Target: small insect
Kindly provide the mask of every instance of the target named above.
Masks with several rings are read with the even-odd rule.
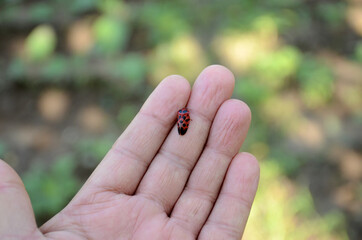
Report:
[[[177,126],[179,135],[184,135],[186,133],[189,126],[190,119],[189,110],[187,108],[183,108],[179,110],[177,114]]]

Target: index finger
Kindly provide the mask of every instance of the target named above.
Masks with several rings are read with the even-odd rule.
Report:
[[[147,168],[174,124],[176,120],[176,116],[177,110],[185,106],[188,100],[190,93],[190,85],[187,80],[180,76],[173,75],[164,79],[153,92],[146,101],[137,115],[124,132],[118,139],[102,161],[93,173],[87,183],[109,190],[114,191],[118,193],[133,194],[137,187]]]

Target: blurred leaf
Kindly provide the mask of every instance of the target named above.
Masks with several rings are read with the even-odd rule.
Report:
[[[127,127],[128,125],[136,115],[137,114],[139,110],[139,106],[134,104],[124,104],[119,111],[117,118],[118,121],[123,128]]]
[[[256,141],[251,142],[253,143],[247,144],[251,146],[245,146],[248,147],[246,150],[255,156],[258,160],[262,161],[266,159],[268,157],[270,150],[269,146],[265,143],[267,142]]]
[[[360,62],[361,64],[362,62],[362,41],[360,41],[356,44],[355,53],[356,60]]]
[[[198,40],[192,35],[180,35],[168,43],[163,43],[156,47],[148,57],[148,61],[151,67],[150,82],[155,86],[160,82],[168,75],[174,74],[178,74],[183,76],[191,82],[194,82],[197,76],[207,64],[207,60],[204,52]]]
[[[46,79],[48,79],[48,81],[59,81],[60,79],[64,79],[66,75],[69,70],[69,66],[65,57],[59,56],[55,56],[55,57],[49,60],[45,65],[43,69],[43,74]]]
[[[7,22],[14,18],[14,17],[19,16],[20,10],[19,12],[19,7],[15,4],[13,5],[5,6],[3,10],[1,11],[0,12],[0,23],[3,22]]]
[[[345,21],[347,4],[344,2],[322,2],[324,3],[319,3],[317,7],[318,13],[323,19],[334,27],[341,26],[344,21]]]
[[[105,54],[112,55],[118,55],[121,50],[125,47],[126,42],[128,39],[128,33],[127,24],[121,20],[110,17],[104,16],[100,16],[95,22],[93,26],[94,33],[97,43],[98,50]]]
[[[0,143],[0,159],[4,159],[4,155],[6,151],[7,147],[1,140]]]
[[[291,7],[295,6],[296,7],[301,4],[300,1],[296,0],[270,0],[267,2],[269,6],[278,7]]]
[[[273,22],[271,27],[263,30],[261,26],[256,26],[257,29],[250,32],[226,31],[220,32],[213,41],[213,49],[222,62],[224,64],[230,67],[235,74],[241,74],[247,72],[254,63],[261,57],[271,52],[276,48],[278,36],[276,30],[274,22]],[[259,23],[253,23],[257,25],[264,21],[262,18]]]
[[[26,0],[2,0],[2,3],[7,4],[18,4]]]
[[[89,71],[87,68],[88,63],[88,59],[83,56],[76,56],[70,59],[69,58],[70,64],[69,63],[70,69],[70,71],[74,72],[74,78],[76,85],[81,86],[89,82],[90,77]]]
[[[258,32],[265,36],[275,35],[277,33],[278,29],[275,18],[266,14],[256,18],[253,23],[253,28]]]
[[[273,145],[270,157],[274,162],[275,160],[280,167],[280,168],[286,176],[292,176],[296,174],[302,164],[302,162],[295,156],[290,152],[284,151],[284,149],[280,147],[274,146]]]
[[[261,112],[260,113],[263,121],[269,124],[274,127],[278,127],[278,131],[282,130],[285,133],[287,133],[298,126],[301,119],[301,110],[298,106],[297,100],[292,96],[284,96],[279,94],[268,98],[268,101],[263,102],[260,108],[257,109]]]
[[[267,143],[269,138],[268,133],[269,128],[270,130],[270,126],[264,121],[260,120],[255,108],[251,108],[253,119],[253,120],[250,125],[250,130],[249,128],[248,137],[245,139],[245,143],[243,143],[243,151],[252,151],[253,146],[254,144],[263,143]],[[262,155],[266,155],[264,153],[268,153],[269,147],[268,145],[267,147],[263,149],[265,150]],[[258,155],[257,153],[253,152],[254,154]],[[258,147],[257,150],[259,150]]]
[[[34,210],[36,216],[39,217],[49,214],[53,214],[57,212],[68,203],[80,186],[78,179],[74,176],[75,164],[74,160],[70,156],[65,156],[58,159],[52,167],[48,171],[40,162],[33,164],[29,170],[24,174],[23,179],[26,188],[29,194]]]
[[[319,107],[324,105],[331,97],[333,93],[334,87],[334,78],[332,72],[328,67],[321,63],[308,57],[303,60],[303,61],[299,70],[298,75],[298,79],[301,85],[301,92],[302,98],[304,102],[308,107],[313,108]]]
[[[96,0],[73,0],[71,6],[72,11],[77,12],[81,12],[93,10],[96,6],[98,1]]]
[[[258,78],[261,83],[272,88],[279,88],[284,86],[287,82],[288,78],[294,75],[299,66],[301,58],[299,51],[295,48],[290,46],[286,46],[275,52],[270,53],[263,56],[256,62],[254,66],[254,70]]]
[[[271,93],[270,90],[265,84],[261,84],[252,78],[241,78],[236,81],[235,86],[235,93],[238,97],[244,101],[249,104],[257,104],[263,101],[269,97]]]
[[[23,76],[25,75],[25,64],[19,59],[13,59],[9,66],[7,73],[7,75],[9,79],[19,79]]]
[[[151,43],[161,43],[172,39],[180,35],[184,35],[185,33],[189,32],[190,27],[187,21],[187,17],[183,16],[183,12],[184,8],[177,7],[177,4],[163,3],[158,4],[156,3],[146,3],[141,10],[140,17],[140,21],[146,26],[147,26],[150,32],[150,39],[149,39]]]
[[[265,161],[260,163],[261,167],[261,175],[259,187],[255,200],[243,238],[248,239],[269,239],[273,240],[286,239],[293,239],[298,240],[313,239],[330,240],[328,239],[341,240],[348,240],[347,232],[343,229],[344,221],[341,215],[329,214],[322,216],[318,215],[314,209],[312,196],[307,188],[294,185],[290,181],[282,176],[279,164],[275,161]]]
[[[106,137],[102,138],[86,139],[77,143],[76,147],[78,159],[80,159],[81,163],[82,166],[86,168],[93,168],[103,159],[106,154],[111,148],[114,142],[114,139],[109,137]]]
[[[117,78],[121,78],[127,81],[128,84],[131,88],[139,86],[145,78],[146,70],[146,65],[143,56],[135,53],[127,54],[124,58],[118,61],[115,61],[114,65],[112,67],[111,71],[113,75]]]
[[[56,44],[56,36],[54,31],[52,27],[48,25],[39,25],[30,33],[26,40],[25,46],[28,58],[31,60],[38,61],[43,60],[49,57],[53,52],[55,48]]]
[[[296,215],[294,216],[305,217],[313,217],[314,212],[313,205],[313,201],[312,197],[310,193],[307,189],[300,189],[293,198],[292,201],[293,206],[293,210],[292,214]]]
[[[330,211],[326,216],[324,216],[326,224],[325,223],[326,228],[326,232],[335,232],[336,230],[340,232],[342,232],[346,227],[346,223],[344,215],[340,211],[336,210],[332,210],[334,211]]]
[[[104,13],[110,16],[120,16],[125,17],[127,14],[127,10],[130,11],[128,10],[130,9],[126,9],[126,4],[123,3],[123,0],[101,0],[103,1],[98,1],[98,8]]]
[[[30,7],[29,12],[30,17],[36,22],[43,22],[51,18],[52,14],[54,14],[54,10],[49,4],[45,3],[37,3],[35,4],[34,4]]]

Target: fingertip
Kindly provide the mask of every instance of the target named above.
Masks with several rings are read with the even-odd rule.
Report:
[[[189,82],[183,77],[178,75],[170,75],[163,79],[161,82],[152,93],[141,108],[140,112],[143,112],[153,116],[156,111],[158,116],[166,121],[171,121],[171,119],[174,119],[174,113],[180,108],[184,107],[188,100],[190,95],[191,89]]]
[[[196,87],[199,84],[207,84],[211,82],[219,89],[224,88],[224,90],[229,96],[230,97],[234,88],[235,82],[235,78],[232,72],[227,68],[221,65],[211,65],[207,67],[200,73],[200,74],[195,84]]]
[[[0,181],[3,182],[10,182],[14,183],[15,182],[20,184],[23,185],[21,180],[19,176],[13,168],[7,163],[4,160],[0,159]]]
[[[187,79],[180,75],[170,75],[165,78],[164,78],[160,84],[163,84],[167,86],[172,92],[183,95],[187,95],[188,96],[190,94],[191,88],[189,81]]]
[[[244,199],[250,204],[247,204],[251,206],[257,190],[259,181],[260,173],[260,169],[259,164],[256,158],[251,154],[246,152],[242,152],[237,154],[233,159],[229,168],[226,178],[226,183],[223,188],[223,192],[232,193],[236,194],[240,196],[243,195]]]
[[[251,176],[257,176],[259,179],[260,171],[260,167],[259,163],[257,159],[253,154],[246,152],[240,152],[235,158],[239,163],[240,168],[241,168]]]
[[[233,90],[235,81],[233,75],[230,70],[222,66],[218,65],[212,65],[205,68],[200,74],[194,84],[192,88],[192,94],[188,104],[191,109],[199,109],[203,111],[205,116],[210,116],[210,118],[214,117],[215,113],[222,103],[229,99],[232,95]]]
[[[224,81],[228,81],[229,85],[230,84],[233,88],[235,84],[235,78],[233,73],[229,69],[222,65],[215,64],[207,67],[201,72],[216,75],[221,77]]]
[[[32,238],[34,235],[34,239],[41,235],[37,228],[30,200],[23,183],[15,170],[4,161],[0,159],[0,230],[0,236],[15,236],[14,232],[19,239]]]
[[[231,114],[230,118],[236,119],[240,121],[244,124],[247,123],[249,124],[251,120],[251,111],[248,105],[244,102],[240,100],[236,99],[230,99],[226,101],[225,101],[220,108],[219,111],[222,109],[226,112],[230,114]]]
[[[235,99],[229,99],[224,102],[218,110],[211,129],[209,139],[209,145],[222,150],[225,153],[231,156],[231,157],[237,154],[247,135],[250,124],[250,110],[248,106],[243,102],[239,100]]]
[[[240,100],[236,100],[240,103],[241,106],[240,107],[242,113],[245,119],[246,117],[247,121],[248,122],[250,123],[251,121],[252,115],[250,107],[244,102]]]

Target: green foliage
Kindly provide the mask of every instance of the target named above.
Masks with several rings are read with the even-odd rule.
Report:
[[[54,214],[64,207],[67,202],[72,198],[80,186],[79,181],[75,175],[75,167],[76,167],[74,159],[68,156],[61,157],[48,169],[40,162],[32,165],[29,171],[24,174],[23,179],[26,188],[28,192],[35,212],[38,216]]]
[[[0,142],[0,158],[3,159],[4,157],[4,153],[5,155],[6,149],[7,149],[6,144],[1,141]]]
[[[107,136],[103,138],[95,138],[85,139],[77,143],[75,147],[76,154],[77,158],[80,162],[81,165],[86,168],[94,168],[104,157],[113,144],[115,139],[108,136]]]
[[[144,79],[145,78],[146,70],[146,64],[144,59],[141,54],[133,53],[129,54],[128,54],[123,58],[117,61],[114,61],[114,64],[112,65],[112,69],[110,69],[111,74],[117,79],[122,78],[126,81],[128,85],[131,89],[136,87],[140,85]]]
[[[341,1],[342,2],[327,2],[319,3],[317,7],[317,10],[321,17],[328,23],[332,26],[335,27],[341,26],[346,16],[346,3]]]
[[[97,48],[99,51],[108,55],[117,55],[125,46],[128,36],[128,28],[126,23],[120,19],[108,16],[100,16],[94,24],[93,28],[95,36],[97,43]]]
[[[177,5],[170,4],[164,3],[162,4],[146,3],[139,14],[141,24],[147,27],[150,32],[149,41],[154,44],[157,43],[161,43],[165,41],[168,41],[177,36],[182,35],[190,29],[189,23],[187,23],[187,18],[183,14],[182,9],[178,8]]]
[[[23,61],[22,61],[19,59],[13,59],[13,60],[9,66],[8,70],[7,71],[7,77],[10,79],[18,79],[24,75],[25,73],[25,69],[26,65],[24,65]]]
[[[73,0],[70,5],[71,6],[71,10],[75,13],[87,11],[92,10],[96,7],[98,1],[96,0]]]
[[[54,12],[53,10],[48,4],[44,3],[36,3],[38,4],[34,4],[30,9],[29,14],[34,20],[34,21],[41,22],[45,21],[51,17]]]
[[[298,73],[298,79],[300,83],[301,87],[301,92],[302,98],[304,102],[308,107],[313,108],[319,107],[325,105],[331,97],[333,93],[334,87],[334,78],[332,72],[328,67],[321,63],[316,60],[306,57],[303,61]]]
[[[301,57],[299,52],[295,47],[287,46],[277,51],[267,54],[261,57],[255,64],[255,70],[257,77],[262,84],[269,88],[279,88],[284,86],[287,82],[288,78],[294,75],[299,66]]]
[[[49,60],[45,65],[43,69],[42,75],[47,79],[49,79],[49,81],[59,81],[60,79],[64,79],[67,74],[69,67],[68,63],[66,58],[62,56],[55,56],[55,57]]]
[[[294,185],[288,180],[282,176],[281,169],[275,161],[261,162],[261,175],[260,184],[245,232],[244,239],[271,239],[279,240],[294,239],[298,240],[311,239],[315,238],[325,240],[334,239],[347,240],[348,237],[345,231],[339,229],[339,226],[343,226],[343,216],[338,212],[332,212],[325,215],[321,216],[314,211],[313,200],[309,192],[305,187],[301,187]]]
[[[102,1],[98,1],[98,6],[99,10],[108,15],[112,16],[112,15],[116,16],[120,16],[124,19],[127,15],[126,11],[129,9],[127,9],[127,5],[124,4],[123,1],[115,0],[106,0]]]
[[[362,41],[359,41],[356,46],[355,51],[355,57],[358,62],[362,63]]]
[[[136,115],[138,113],[139,109],[139,108],[137,105],[133,104],[127,104],[122,106],[118,114],[117,120],[121,126],[128,126],[128,125]]]
[[[314,199],[305,183],[309,157],[318,158],[321,164],[331,164],[321,152],[331,152],[354,144],[358,145],[345,129],[348,122],[361,122],[361,111],[357,109],[362,105],[359,86],[362,58],[362,42],[353,25],[359,22],[351,16],[351,3],[347,1],[249,0],[209,1],[179,0],[171,1],[65,0],[40,1],[6,0],[1,3],[0,20],[1,39],[0,70],[0,91],[10,89],[16,92],[19,85],[26,91],[36,92],[48,87],[59,86],[76,95],[80,92],[90,98],[100,95],[100,106],[111,111],[116,118],[102,136],[88,133],[73,145],[65,147],[68,152],[46,168],[42,162],[34,164],[23,176],[37,216],[46,218],[55,213],[69,201],[80,186],[75,170],[88,174],[103,158],[117,137],[112,125],[125,130],[152,89],[168,74],[181,74],[192,83],[201,70],[208,64],[217,63],[225,65],[233,71],[236,79],[234,97],[244,100],[251,108],[253,119],[249,133],[241,151],[251,151],[261,161],[261,183],[248,226],[245,239],[347,239],[343,215],[337,211],[331,211],[324,215],[318,214],[313,203]],[[308,118],[315,120],[314,132],[301,123]],[[5,156],[11,147],[0,142],[0,157]],[[80,109],[81,101],[72,102],[71,115]],[[57,131],[58,125],[49,125]],[[36,110],[33,118],[38,119]]]
[[[25,47],[29,58],[31,60],[37,61],[44,60],[50,56],[53,52],[55,48],[56,44],[56,38],[55,33],[52,27],[48,25],[40,25],[33,30],[27,38]]]
[[[294,176],[297,172],[302,164],[302,160],[297,157],[298,156],[293,155],[293,153],[282,150],[281,148],[277,146],[273,146],[270,155],[270,161],[272,161],[279,165],[282,172],[287,176]]]
[[[257,104],[261,102],[266,100],[271,93],[270,89],[264,84],[261,83],[254,78],[250,77],[248,78],[242,78],[237,80],[235,86],[235,94],[242,99],[250,104]]]

